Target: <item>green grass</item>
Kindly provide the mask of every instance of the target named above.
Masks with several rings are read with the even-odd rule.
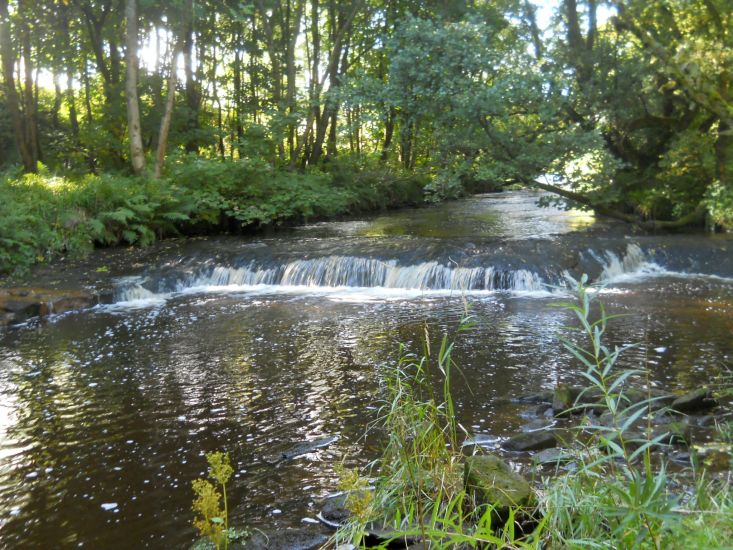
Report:
[[[585,277],[578,283],[577,302],[556,304],[575,313],[577,327],[566,329],[585,338],[586,347],[576,344],[577,338],[561,340],[567,351],[578,360],[595,399],[599,396],[610,421],[604,426],[580,423],[576,442],[569,451],[575,455],[576,469],[570,472],[560,470],[543,480],[535,511],[512,509],[507,520],[497,525],[490,506],[480,506],[465,493],[461,475],[464,457],[460,445],[463,432],[457,423],[450,388],[451,373],[457,368],[452,358],[453,346],[445,336],[436,355],[425,343],[422,358],[406,354],[403,348],[387,383],[388,398],[382,409],[378,427],[386,433],[386,443],[381,457],[369,466],[361,477],[351,472],[344,488],[355,487],[362,493],[368,479],[375,479],[373,496],[358,499],[359,511],[336,535],[335,542],[362,545],[371,521],[391,528],[396,539],[409,534],[431,544],[430,548],[598,548],[733,548],[733,496],[729,476],[709,481],[702,467],[681,473],[670,473],[659,451],[666,436],[652,437],[650,426],[641,437],[634,431],[652,409],[653,397],[637,403],[625,394],[624,387],[631,377],[645,377],[643,369],[620,369],[617,361],[628,347],[608,348],[603,339],[612,317],[595,300],[597,293],[587,287]],[[443,394],[435,394],[430,379],[437,374],[443,378]],[[727,425],[722,425],[718,437],[725,442],[731,437]],[[470,326],[462,322],[459,332]]]
[[[80,256],[99,246],[144,245],[169,236],[249,231],[264,227],[298,223],[415,204],[422,201],[425,182],[420,177],[407,175],[374,162],[345,159],[330,164],[329,171],[292,172],[274,168],[260,160],[222,161],[183,156],[171,159],[166,176],[162,180],[113,174],[62,177],[43,171],[37,175],[0,174],[0,275],[25,273],[34,263],[47,262],[64,255]]]

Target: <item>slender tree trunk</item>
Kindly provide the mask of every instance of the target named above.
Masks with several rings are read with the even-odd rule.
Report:
[[[251,91],[252,113],[251,111],[252,120],[255,124],[259,124],[260,121],[259,116],[260,104],[258,91],[259,87],[259,79],[257,65],[257,59],[259,59],[259,50],[256,45],[249,54],[249,62],[250,70],[249,75]],[[257,38],[256,18],[253,14],[251,31],[252,35],[252,42],[256,44]]]
[[[60,81],[61,77],[61,73],[56,73],[53,75],[54,87],[54,101],[51,114],[52,118],[52,124],[54,128],[59,128],[60,124],[59,118],[59,114],[63,101],[63,94]]]
[[[86,124],[88,125],[93,122],[93,113],[91,101],[91,85],[89,76],[88,67],[86,60],[85,59],[83,73],[84,93],[84,100]]]
[[[193,64],[193,50],[194,34],[193,11],[193,0],[186,0],[184,15],[184,40],[182,48],[184,60],[184,69],[186,80],[185,93],[188,110],[188,126],[189,136],[186,142],[185,147],[187,152],[196,152],[198,149],[198,141],[195,136],[198,129],[199,97]]]
[[[236,140],[240,158],[243,156],[243,146],[244,131],[242,123],[242,118],[243,114],[242,109],[242,62],[240,50],[241,38],[241,33],[238,33],[234,43],[233,81],[234,105],[234,116],[233,125],[236,132]],[[232,152],[236,144],[232,143]]]
[[[141,132],[139,107],[137,87],[138,75],[138,41],[136,0],[126,0],[126,29],[127,69],[126,88],[128,131],[130,147],[130,158],[133,170],[137,174],[141,174],[145,167],[145,159]]]
[[[288,32],[286,54],[286,74],[287,80],[286,97],[287,111],[292,119],[296,108],[295,100],[296,90],[296,70],[295,47],[299,35],[303,9],[305,1],[301,0],[292,0],[296,2],[294,15],[291,13],[292,9],[290,0],[287,1],[287,17],[286,32]],[[296,162],[295,141],[296,124],[291,120],[288,123],[288,154],[291,167],[294,167]]]
[[[10,23],[8,11],[8,0],[0,0],[0,56],[2,63],[2,68],[6,99],[6,104],[11,116],[16,143],[25,171],[33,173],[37,172],[37,159],[33,156],[32,148],[27,140],[24,117],[20,107],[20,100],[15,81],[15,59],[10,32]]]
[[[67,106],[69,110],[69,118],[73,137],[76,144],[78,145],[79,135],[79,124],[73,85],[73,76],[71,70],[67,69],[66,100]]]
[[[217,68],[218,64],[216,42],[215,42],[212,48],[212,76],[211,80],[212,86],[212,98],[217,107],[217,129],[218,127],[217,139],[219,154],[222,161],[225,160],[224,131],[223,126],[223,121],[222,104],[218,93],[217,76]]]
[[[32,56],[31,39],[31,35],[28,23],[25,19],[24,14],[21,14],[22,28],[22,33],[24,69],[24,103],[26,142],[32,158],[32,162],[37,165],[40,158],[40,152],[38,128],[37,103],[36,87],[33,78],[34,69]],[[20,2],[19,9],[25,10],[25,2]]]
[[[173,50],[172,55],[170,73],[167,82],[167,92],[164,112],[161,121],[158,140],[154,176],[157,180],[161,177],[165,159],[170,128],[175,100],[176,82],[176,67],[179,50],[177,45]]]
[[[387,160],[392,142],[394,133],[396,114],[394,108],[390,108],[385,123],[385,128],[384,139],[380,156],[380,160],[383,162]]]

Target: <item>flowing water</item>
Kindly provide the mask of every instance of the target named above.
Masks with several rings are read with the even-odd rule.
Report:
[[[584,272],[606,285],[600,296],[611,312],[628,314],[612,322],[609,343],[640,343],[623,358],[624,365],[649,367],[651,385],[682,391],[710,381],[731,366],[733,339],[733,241],[728,237],[623,235],[629,228],[597,221],[585,214],[536,207],[536,195],[521,192],[477,197],[432,208],[401,211],[370,219],[316,224],[269,236],[203,239],[164,245],[149,255],[155,265],[137,265],[130,252],[116,251],[111,304],[12,329],[0,334],[0,548],[184,548],[193,541],[191,480],[205,475],[205,452],[227,449],[236,470],[229,489],[231,522],[268,529],[301,526],[316,517],[319,500],[336,489],[335,463],[363,464],[378,453],[378,437],[364,433],[384,395],[383,384],[401,342],[417,352],[426,328],[433,339],[454,329],[468,307],[478,324],[458,337],[456,357],[463,373],[455,381],[456,406],[463,425],[484,442],[496,442],[520,429],[532,415],[510,398],[577,379],[578,366],[558,342],[572,316],[550,304],[567,295],[571,280]],[[323,446],[291,459],[278,460],[295,445],[326,439]],[[74,272],[58,275],[71,281],[85,277]]]

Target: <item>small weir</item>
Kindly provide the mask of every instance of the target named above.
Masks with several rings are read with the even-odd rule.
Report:
[[[491,257],[476,256],[470,260],[474,264],[488,262],[485,266],[466,267],[441,261],[431,261],[410,265],[402,265],[398,259],[387,260],[362,257],[332,255],[311,259],[297,259],[281,264],[243,258],[233,265],[217,265],[207,261],[203,266],[192,269],[188,265],[188,274],[167,274],[165,278],[158,280],[153,277],[144,282],[134,279],[126,279],[120,282],[116,295],[116,302],[156,301],[175,294],[203,292],[279,290],[271,287],[287,287],[291,291],[299,289],[303,292],[318,290],[356,289],[389,290],[421,291],[425,294],[445,293],[468,294],[499,292],[545,295],[550,292],[573,286],[579,274],[551,265],[551,257],[543,270],[498,268],[490,265]],[[599,254],[592,251],[585,252],[587,259],[595,263],[594,270],[599,273],[597,284],[610,284],[618,280],[627,280],[642,276],[673,274],[654,262],[637,244],[629,244],[621,255],[609,250]]]

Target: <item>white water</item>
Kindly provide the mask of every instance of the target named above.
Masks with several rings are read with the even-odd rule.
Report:
[[[251,263],[245,267],[234,268],[225,266],[217,266],[207,275],[198,277],[191,281],[179,283],[176,290],[181,291],[193,287],[276,285],[294,287],[339,287],[382,288],[412,290],[450,290],[461,291],[484,290],[544,291],[544,283],[538,275],[527,270],[504,272],[497,271],[492,267],[479,267],[471,268],[443,265],[436,262],[429,262],[405,266],[398,265],[397,261],[345,256],[329,256],[310,260],[296,260],[277,268],[263,268]]]
[[[117,293],[116,307],[131,308],[163,305],[171,296],[183,294],[214,293],[276,294],[283,295],[322,295],[334,300],[353,301],[398,300],[435,296],[468,295],[487,295],[502,292],[528,297],[547,297],[562,291],[562,287],[575,286],[569,274],[559,274],[556,281],[546,280],[536,272],[527,269],[511,270],[498,270],[494,267],[466,267],[442,264],[434,261],[411,265],[401,265],[395,260],[384,260],[362,257],[332,255],[313,259],[299,259],[280,266],[262,266],[253,261],[238,267],[218,265],[198,275],[182,278],[166,291],[154,292],[144,287],[141,281],[124,281]],[[670,271],[652,261],[637,244],[629,244],[623,256],[607,250],[600,254],[589,251],[602,267],[597,282],[604,286],[633,283],[652,277],[707,277],[703,275]]]

